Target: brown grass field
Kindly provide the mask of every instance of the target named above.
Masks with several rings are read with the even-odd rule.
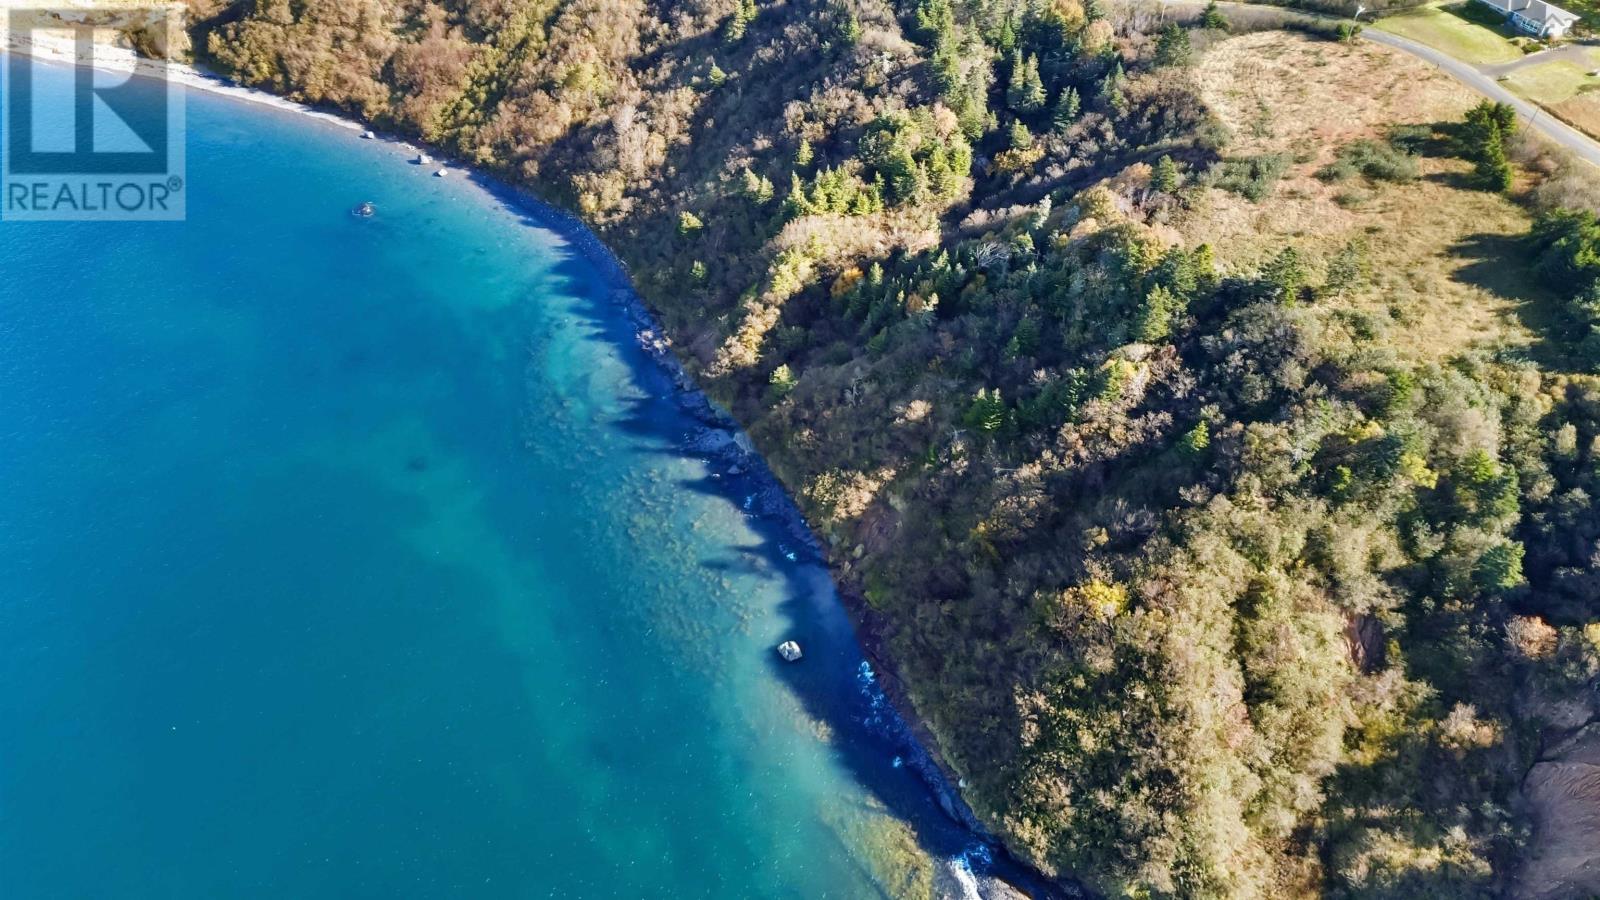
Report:
[[[1549,106],[1550,110],[1567,123],[1593,137],[1600,138],[1600,93],[1585,92]]]
[[[1231,38],[1212,47],[1200,61],[1197,74],[1209,103],[1235,135],[1225,154],[1232,157],[1285,152],[1295,160],[1272,194],[1258,203],[1212,188],[1179,227],[1188,243],[1211,242],[1223,267],[1246,272],[1291,243],[1317,267],[1357,239],[1366,246],[1373,273],[1369,285],[1327,306],[1364,315],[1384,331],[1383,343],[1410,359],[1440,360],[1476,347],[1532,344],[1533,334],[1525,321],[1536,321],[1545,300],[1519,257],[1515,241],[1529,228],[1528,213],[1509,199],[1465,186],[1466,163],[1456,159],[1423,157],[1420,178],[1407,184],[1372,182],[1360,177],[1329,184],[1315,177],[1342,145],[1359,138],[1381,138],[1389,125],[1456,121],[1479,97],[1444,74],[1404,54],[1377,45],[1316,42],[1275,31]]]

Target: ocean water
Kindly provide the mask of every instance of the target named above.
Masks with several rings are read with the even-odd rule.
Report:
[[[756,483],[718,470],[685,448],[698,426],[672,402],[669,381],[640,351],[613,294],[616,282],[531,211],[464,177],[432,178],[397,147],[294,114],[197,93],[188,96],[188,221],[181,223],[0,223],[0,898],[878,897],[916,870],[901,853],[906,833],[943,869],[972,844],[900,759],[908,747],[862,672],[860,652],[822,568],[774,522],[745,510]],[[802,641],[807,659],[788,667],[771,650],[787,637]],[[370,220],[349,214],[361,200],[377,204]]]

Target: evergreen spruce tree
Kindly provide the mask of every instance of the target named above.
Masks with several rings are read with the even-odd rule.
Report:
[[[730,44],[739,42],[744,36],[750,23],[755,19],[757,12],[755,0],[740,0],[733,14],[724,26],[723,34],[725,42]]]
[[[1293,247],[1284,247],[1262,270],[1260,278],[1273,298],[1286,305],[1293,305],[1298,301],[1301,289],[1305,282],[1305,272],[1298,253]]]
[[[926,168],[929,186],[936,196],[944,197],[952,193],[956,183],[952,175],[948,153],[943,145],[939,144],[935,146],[929,154],[926,164]]]
[[[1144,343],[1157,343],[1163,341],[1170,335],[1173,323],[1184,307],[1184,300],[1160,284],[1150,290],[1139,310],[1134,329],[1136,339]]]
[[[999,389],[980,389],[976,394],[963,422],[967,427],[987,434],[991,434],[998,431],[1004,426],[1008,409]]]
[[[1052,115],[1052,126],[1058,132],[1064,132],[1076,123],[1081,110],[1081,99],[1077,89],[1069,85],[1061,92]]]
[[[764,176],[759,176],[747,167],[743,175],[743,189],[746,196],[759,205],[764,205],[771,201],[774,195],[774,187],[771,181]]]
[[[1484,100],[1467,112],[1462,141],[1465,154],[1474,160],[1476,176],[1486,189],[1502,192],[1509,190],[1512,184],[1513,172],[1506,155],[1506,142],[1516,131],[1516,112],[1510,105]]]
[[[1017,39],[1012,17],[1009,13],[1002,22],[999,30],[995,37],[995,46],[1002,52],[1014,49],[1017,43]]]
[[[1016,150],[1024,150],[1029,148],[1033,145],[1034,137],[1024,123],[1019,120],[1013,120],[1009,129],[1009,146]]]
[[[1029,55],[1024,62],[1022,83],[1017,102],[1012,107],[1016,112],[1027,114],[1043,109],[1047,101],[1047,95],[1039,71],[1038,55]]]
[[[971,140],[975,141],[981,138],[988,128],[991,116],[988,106],[988,92],[991,74],[989,66],[987,62],[969,69],[956,110],[964,136]]]
[[[1163,67],[1188,65],[1192,55],[1192,49],[1188,32],[1175,23],[1169,23],[1162,31],[1157,40],[1155,55],[1156,64]]]
[[[1505,152],[1503,139],[1498,136],[1485,145],[1483,152],[1476,165],[1476,172],[1486,188],[1498,192],[1505,192],[1510,190],[1513,184],[1513,171]]]
[[[839,33],[841,41],[847,46],[855,46],[859,41],[862,34],[862,28],[859,18],[853,10],[847,10],[842,21],[839,26]]]
[[[785,218],[792,219],[808,214],[813,211],[811,202],[798,173],[791,172],[791,190],[784,204],[784,212]]]
[[[1197,291],[1203,293],[1213,293],[1217,288],[1219,283],[1213,251],[1209,244],[1200,244],[1193,252],[1191,256],[1191,270],[1195,276]]]
[[[925,0],[917,6],[914,16],[915,28],[920,39],[928,46],[941,47],[947,44],[953,36],[955,28],[954,13],[949,0]]]
[[[1010,64],[1010,75],[1006,93],[1006,107],[1012,110],[1019,111],[1022,103],[1025,90],[1025,63],[1021,50],[1013,51]]]
[[[1155,166],[1153,177],[1153,185],[1159,191],[1165,194],[1174,194],[1179,185],[1180,177],[1176,164],[1169,155],[1162,155]]]
[[[954,137],[949,148],[949,169],[958,189],[961,181],[970,174],[973,158],[972,149],[965,141]]]
[[[1099,97],[1106,107],[1114,111],[1121,112],[1126,105],[1126,99],[1122,91],[1122,85],[1126,75],[1119,59],[1107,73],[1100,83]]]

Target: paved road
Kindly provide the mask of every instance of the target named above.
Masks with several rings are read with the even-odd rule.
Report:
[[[1458,60],[1442,52],[1399,36],[1373,28],[1363,28],[1361,37],[1406,52],[1440,68],[1471,88],[1493,100],[1511,104],[1531,127],[1589,163],[1600,166],[1600,144],[1574,129],[1539,107],[1517,96],[1470,64]]]
[[[1561,121],[1545,110],[1517,96],[1472,65],[1414,41],[1371,27],[1363,27],[1360,37],[1412,55],[1438,67],[1479,93],[1493,100],[1510,104],[1530,126],[1583,160],[1600,167],[1600,144]],[[1204,5],[1198,0],[1160,0],[1165,6],[1198,8]],[[1219,0],[1219,6],[1259,10],[1267,7],[1257,4]],[[1344,21],[1336,17],[1283,8],[1286,13],[1334,21]]]

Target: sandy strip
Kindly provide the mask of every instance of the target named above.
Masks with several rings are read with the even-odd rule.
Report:
[[[37,35],[30,37],[6,32],[3,47],[5,51],[44,60],[74,65],[87,65],[102,71],[164,79],[189,89],[215,94],[309,116],[350,130],[363,131],[364,126],[347,118],[316,109],[203,72],[189,65],[142,58],[130,49],[100,42],[95,43],[91,52],[80,53],[76,42],[64,35]]]

